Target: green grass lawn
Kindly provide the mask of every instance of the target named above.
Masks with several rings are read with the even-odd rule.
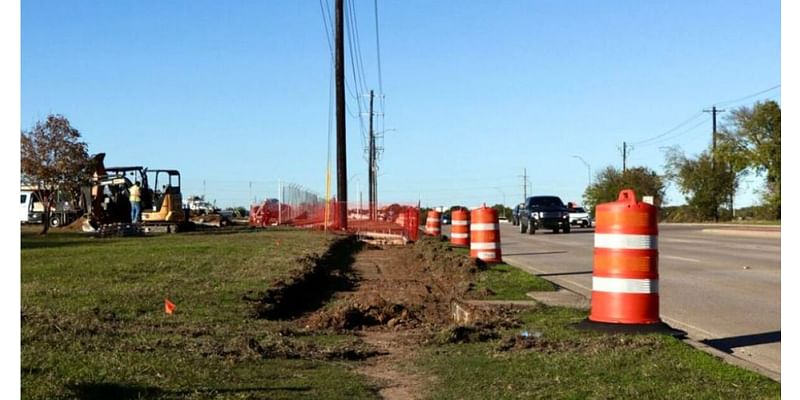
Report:
[[[368,351],[356,336],[304,331],[292,321],[273,321],[254,318],[250,299],[303,265],[298,256],[325,253],[335,237],[315,232],[291,230],[213,234],[182,234],[153,237],[94,239],[75,233],[54,232],[44,237],[24,229],[21,240],[22,306],[21,358],[22,394],[25,399],[118,399],[377,398],[375,383],[352,371],[358,363],[337,355],[353,350]],[[540,306],[520,314],[524,326],[500,330],[501,338],[485,342],[420,346],[420,357],[403,367],[436,377],[437,384],[427,389],[430,398],[476,399],[497,398],[737,398],[779,398],[780,384],[721,361],[669,337],[653,336],[620,337],[573,330],[569,325],[586,317],[585,310]],[[490,299],[525,299],[526,291],[554,289],[547,281],[501,263],[476,274],[476,289],[487,288],[495,293]],[[502,344],[524,330],[537,337],[527,349],[501,350]],[[174,315],[164,314],[164,297],[178,305]]]
[[[555,290],[555,286],[549,282],[532,274],[526,272],[516,267],[504,263],[491,265],[485,270],[480,272],[476,280],[476,289],[480,294],[486,287],[494,294],[484,297],[489,300],[532,300],[525,294],[532,291],[551,291]]]
[[[487,288],[492,294],[486,296],[482,296],[483,299],[490,300],[532,300],[525,294],[534,291],[552,291],[556,290],[556,286],[549,282],[532,274],[526,272],[516,267],[503,263],[491,264],[477,274],[475,281],[475,293],[485,293]],[[468,257],[469,255],[469,249],[461,248],[451,248],[454,253]]]
[[[321,334],[310,337],[284,337],[281,332],[291,329],[289,322],[253,319],[251,304],[241,298],[246,294],[254,295],[299,266],[296,258],[307,253],[324,254],[334,237],[318,232],[288,231],[224,234],[185,234],[150,237],[95,239],[80,234],[53,232],[45,237],[23,231],[21,242],[22,310],[21,354],[22,396],[29,399],[92,398],[100,399],[161,398],[375,398],[375,390],[365,379],[351,371],[352,362],[331,360],[268,358],[254,350],[252,343],[303,346],[311,344],[327,351],[352,338]],[[164,298],[168,298],[178,306],[174,315],[164,313]]]
[[[782,221],[778,220],[733,220],[731,221],[727,221],[722,223],[732,224],[753,225],[759,225],[780,226]]]
[[[503,338],[483,343],[451,344],[424,347],[423,355],[411,368],[420,368],[438,377],[440,384],[432,386],[429,396],[434,399],[608,399],[612,398],[673,399],[769,399],[780,397],[780,384],[756,374],[724,363],[710,355],[694,349],[674,338],[656,335],[620,336],[575,330],[569,325],[585,318],[585,312],[567,308],[542,306],[522,314],[523,327],[505,331]],[[507,338],[524,331],[541,337],[533,340],[531,348],[501,351],[499,345]]]

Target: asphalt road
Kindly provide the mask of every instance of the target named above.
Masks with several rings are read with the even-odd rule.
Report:
[[[686,331],[690,337],[780,375],[780,289],[780,237],[752,237],[702,232],[702,226],[660,225],[659,230],[659,283],[661,318],[673,327]],[[520,234],[515,226],[503,223],[501,227],[501,242],[504,261],[591,298],[594,229],[573,229],[571,234],[555,234],[539,231],[534,235]]]

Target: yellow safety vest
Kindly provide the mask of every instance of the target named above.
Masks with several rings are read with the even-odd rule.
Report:
[[[135,185],[134,185],[129,188],[130,195],[128,199],[132,202],[139,202],[141,201],[140,196],[140,190],[139,186]]]

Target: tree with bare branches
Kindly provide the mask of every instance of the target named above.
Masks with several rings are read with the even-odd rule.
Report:
[[[55,207],[58,192],[68,192],[75,193],[88,179],[87,171],[89,162],[86,143],[82,142],[80,132],[72,126],[66,117],[52,114],[47,116],[46,121],[38,121],[31,130],[21,132],[21,177],[22,183],[36,187],[35,193],[42,203],[44,207],[42,234],[46,234],[49,228],[51,209]]]

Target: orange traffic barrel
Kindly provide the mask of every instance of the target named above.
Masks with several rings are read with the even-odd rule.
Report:
[[[598,205],[596,209],[596,223],[594,241],[594,256],[590,321],[620,324],[654,324],[662,322],[659,316],[658,232],[656,207],[643,202],[637,202],[634,191],[627,189],[621,191],[617,201]]]
[[[495,209],[484,206],[471,210],[470,227],[470,257],[480,259],[488,263],[498,263],[502,262],[500,242],[500,238],[498,214]]]
[[[435,236],[439,236],[441,233],[441,212],[433,210],[428,210],[425,228],[425,233],[429,235]]]
[[[469,247],[470,243],[470,214],[468,210],[461,208],[452,210],[451,215],[451,236],[450,241],[452,246],[457,247]]]

